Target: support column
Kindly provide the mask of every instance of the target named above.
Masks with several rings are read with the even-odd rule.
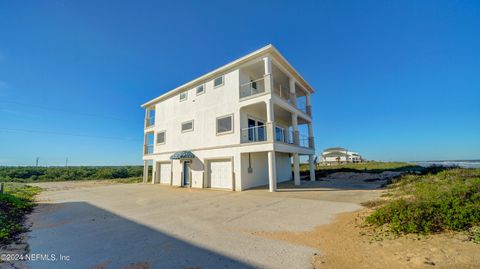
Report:
[[[306,110],[307,116],[308,114],[311,118],[312,117],[311,104],[310,93],[309,93],[307,94],[306,95]]]
[[[315,181],[316,180],[315,175],[316,177],[315,172],[315,167],[316,169],[314,161],[314,155],[309,155],[309,165],[310,179],[311,181]]]
[[[264,74],[265,92],[268,92],[266,93],[272,92],[273,84],[272,71],[271,58],[269,57],[265,57],[263,58],[264,64]]]
[[[157,162],[153,161],[152,168],[152,184],[154,184],[159,183],[155,180],[157,180],[156,175],[157,171],[156,170],[156,163]]]
[[[149,115],[149,110],[147,107],[145,110],[144,126],[145,129],[148,125],[147,122]]]
[[[295,81],[294,79],[290,77],[289,80],[290,96],[290,101],[292,105],[296,107],[296,94]]]
[[[269,151],[268,154],[268,159],[269,179],[269,191],[272,192],[276,192],[277,188],[276,175],[276,165],[275,152],[273,151]]]
[[[298,153],[294,153],[293,155],[294,169],[294,183],[297,187],[298,186],[301,184],[300,181],[300,172],[299,159],[299,155]]]
[[[296,113],[292,113],[292,119],[293,137],[293,143],[298,146],[299,144],[299,140],[298,123],[298,115]]]
[[[267,120],[266,127],[266,133],[267,137],[266,140],[270,142],[274,142],[274,118],[275,120],[274,112],[274,108],[273,101],[270,99],[266,101]]]
[[[144,161],[144,165],[143,178],[143,183],[147,183],[148,179],[148,161]]]
[[[314,142],[313,129],[312,123],[310,123],[312,122],[308,123],[308,130],[309,148],[315,148]]]

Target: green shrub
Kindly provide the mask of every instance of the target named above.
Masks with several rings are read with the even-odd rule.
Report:
[[[121,167],[114,166],[110,167],[0,167],[0,182],[36,182],[59,181],[86,180],[109,179],[119,179],[123,178],[125,179],[135,177],[141,177],[143,174],[143,166],[125,166]]]
[[[34,206],[33,198],[40,190],[39,188],[20,184],[12,184],[6,184],[5,189],[5,193],[0,194],[0,245],[10,243],[20,233],[24,231],[24,227],[22,225],[26,214],[32,210]]]
[[[445,230],[464,231],[474,226],[480,225],[480,169],[454,169],[438,172],[440,173],[420,176],[412,175],[405,176],[394,182],[390,191],[393,195],[393,200],[376,210],[366,218],[366,222],[377,226],[387,225],[390,230],[395,233],[431,233]]]
[[[471,241],[476,242],[474,243],[480,244],[480,226],[475,226],[470,228],[469,233]]]

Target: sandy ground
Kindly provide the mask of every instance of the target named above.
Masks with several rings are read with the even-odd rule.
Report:
[[[469,241],[466,235],[458,233],[447,233],[421,237],[412,235],[395,238],[386,236],[379,237],[372,229],[364,226],[363,219],[371,210],[363,209],[359,211],[339,214],[333,223],[317,226],[314,230],[305,232],[267,232],[261,231],[252,233],[259,236],[311,247],[318,249],[319,253],[311,257],[315,268],[356,268],[381,269],[388,268],[392,269],[415,268],[480,268],[480,245]]]

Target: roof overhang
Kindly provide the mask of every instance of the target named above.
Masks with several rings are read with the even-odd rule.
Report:
[[[297,82],[308,91],[313,94],[314,90],[306,81],[295,69],[280,53],[272,44],[266,46],[247,55],[229,63],[206,74],[195,79],[161,95],[141,105],[142,109],[153,105],[158,102],[168,98],[176,95],[183,91],[207,80],[210,80],[219,75],[228,71],[236,68],[243,64],[261,56],[270,55],[279,63],[290,72]]]

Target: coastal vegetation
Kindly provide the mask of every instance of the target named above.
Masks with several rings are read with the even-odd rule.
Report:
[[[108,179],[120,182],[140,182],[143,174],[143,166],[112,166],[110,167],[0,167],[0,182],[20,182],[24,183],[58,181],[89,180],[99,180]]]
[[[361,172],[370,173],[381,173],[385,171],[412,172],[424,173],[427,169],[412,163],[402,162],[373,162],[356,163],[352,163],[335,165],[316,165],[316,178],[320,178],[325,177],[331,174],[339,172],[350,172],[357,173]],[[300,167],[301,175],[305,176],[309,175],[309,164],[301,164]]]
[[[414,174],[406,174],[399,178],[393,180],[388,186],[385,200],[376,207],[373,213],[366,218],[366,222],[377,227],[384,227],[387,231],[397,234],[405,234],[410,233],[427,234],[445,231],[464,231],[469,232],[473,241],[480,243],[480,169],[457,169],[442,169],[432,170],[428,173],[420,175]]]
[[[34,200],[34,196],[40,192],[40,188],[18,183],[5,183],[3,193],[0,193],[0,245],[4,245],[13,241],[18,235],[27,229],[22,225],[25,219],[25,215],[31,211],[35,205]]]

